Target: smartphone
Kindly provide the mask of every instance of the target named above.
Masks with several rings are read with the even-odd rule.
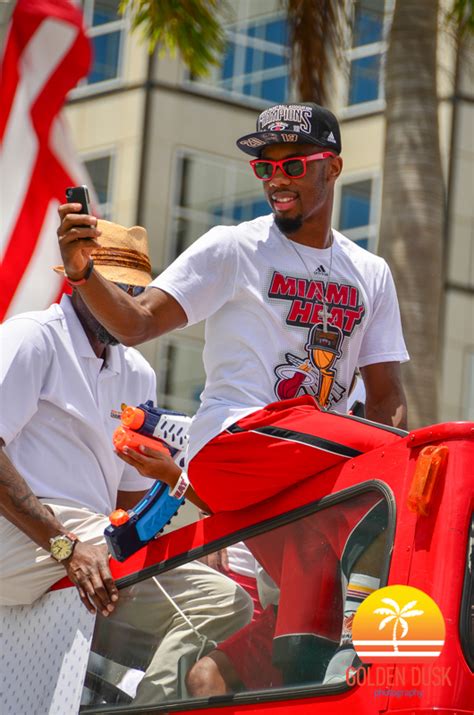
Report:
[[[81,213],[91,215],[90,202],[88,188],[85,184],[80,186],[66,188],[66,198],[68,203],[80,203],[82,206]],[[89,227],[88,225],[84,225],[84,227]]]

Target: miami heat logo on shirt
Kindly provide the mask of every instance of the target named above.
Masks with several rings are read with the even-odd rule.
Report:
[[[307,354],[303,356],[286,353],[286,362],[278,365],[274,369],[277,380],[274,387],[275,394],[280,399],[289,399],[303,393],[314,395],[321,406],[328,407],[340,401],[346,392],[346,387],[337,382],[337,362],[342,354],[342,345],[345,338],[349,337],[362,320],[365,310],[357,287],[330,281],[327,285],[321,281],[287,276],[275,271],[271,279],[267,295],[270,298],[288,301],[289,305],[286,320],[286,324],[301,327],[308,330],[308,337],[305,346]],[[323,315],[325,307],[328,314],[327,325],[324,325]]]

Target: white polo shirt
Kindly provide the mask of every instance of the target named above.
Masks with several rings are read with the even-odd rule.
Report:
[[[37,496],[71,501],[107,516],[114,507],[118,490],[139,491],[148,489],[154,481],[145,478],[115,455],[112,444],[112,435],[119,422],[109,416],[112,409],[119,410],[122,403],[135,405],[150,399],[156,399],[156,381],[154,371],[138,351],[120,345],[107,348],[105,361],[96,357],[68,296],[63,296],[60,305],[55,304],[45,311],[25,313],[12,318],[0,327],[0,435],[6,443],[6,453]]]

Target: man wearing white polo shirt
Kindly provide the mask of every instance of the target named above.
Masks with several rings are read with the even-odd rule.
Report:
[[[163,587],[182,611],[192,610],[192,622],[202,635],[214,640],[225,638],[250,620],[253,606],[242,588],[203,564],[194,561],[159,576],[159,585],[152,579],[134,586],[127,596],[120,595],[111,576],[103,533],[110,513],[115,507],[132,508],[153,483],[117,457],[112,448],[112,435],[116,425],[110,414],[123,403],[136,404],[155,398],[155,372],[137,350],[123,347],[90,313],[76,290],[46,310],[17,315],[1,326],[0,400],[2,407],[0,423],[0,605],[31,604],[67,573],[88,610],[152,634],[158,646],[137,692],[135,704],[149,704],[176,696],[178,664],[182,657],[189,668],[201,646],[201,641],[182,619],[176,618],[176,611],[159,586]],[[124,228],[103,220],[101,246],[96,250],[95,266],[104,277],[132,295],[138,295],[151,280],[146,233],[142,227]]]

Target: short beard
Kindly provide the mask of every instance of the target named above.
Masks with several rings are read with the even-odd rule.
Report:
[[[278,215],[274,215],[275,223],[280,231],[285,235],[290,235],[296,233],[303,225],[303,220],[301,215],[294,218],[281,217]]]
[[[119,344],[119,341],[106,330],[102,325],[98,323],[95,332],[96,337],[103,345],[108,346],[114,346]]]

